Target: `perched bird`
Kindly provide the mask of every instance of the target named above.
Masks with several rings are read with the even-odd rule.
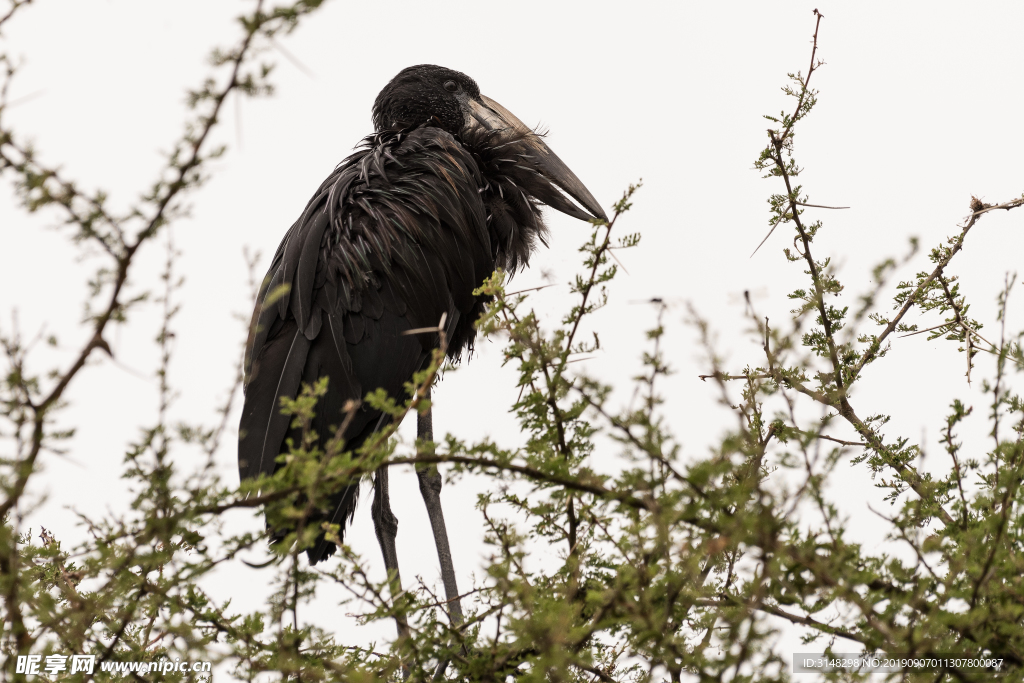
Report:
[[[595,198],[538,135],[498,103],[481,94],[475,81],[462,73],[432,64],[405,68],[379,93],[372,110],[375,131],[327,177],[284,237],[274,257],[255,304],[245,356],[245,397],[239,436],[239,469],[242,479],[273,473],[288,438],[298,438],[280,411],[282,397],[296,398],[304,384],[328,377],[327,393],[318,404],[313,428],[324,442],[342,422],[345,404],[381,387],[394,397],[404,398],[403,384],[427,364],[440,339],[437,333],[402,334],[418,328],[436,328],[444,315],[448,357],[457,358],[474,343],[474,323],[489,301],[472,293],[497,267],[512,272],[526,265],[531,253],[546,235],[541,203],[582,220],[606,217]],[[359,483],[352,483],[337,492],[317,519],[340,525],[342,534],[354,514]],[[354,450],[386,421],[381,413],[362,403],[345,431],[346,448]],[[322,537],[307,553],[312,564],[331,556],[336,546]]]

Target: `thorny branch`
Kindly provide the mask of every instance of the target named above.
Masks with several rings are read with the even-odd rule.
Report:
[[[977,605],[983,592],[1003,593],[994,575],[998,555],[1009,562],[1005,540],[1009,502],[1018,496],[1020,475],[1003,484],[1000,477],[1008,477],[998,455],[1010,447],[998,438],[991,455],[995,470],[985,485],[1000,493],[998,502],[970,496],[965,489],[965,469],[958,457],[952,427],[970,412],[957,401],[949,419],[944,442],[954,461],[951,476],[942,482],[920,475],[910,457],[921,452],[901,439],[888,446],[874,425],[885,422],[886,415],[862,419],[851,405],[851,386],[860,379],[864,367],[883,355],[890,334],[908,329],[901,322],[914,306],[952,311],[952,320],[911,334],[930,332],[964,340],[970,382],[973,355],[979,350],[975,339],[986,343],[998,358],[993,423],[998,426],[1003,399],[999,387],[1003,377],[1001,362],[1010,348],[1002,341],[998,347],[984,339],[966,316],[966,305],[943,271],[962,248],[967,234],[983,214],[996,209],[1009,211],[1024,205],[1024,198],[990,205],[972,197],[971,213],[956,236],[932,252],[933,271],[919,275],[914,285],[900,285],[896,316],[891,320],[876,318],[885,329],[877,336],[860,337],[861,349],[836,339],[846,311],[828,306],[827,296],[839,296],[843,288],[824,262],[814,260],[811,244],[822,223],[804,224],[800,207],[810,207],[794,179],[801,171],[791,156],[794,124],[808,114],[817,94],[808,87],[816,66],[817,25],[810,68],[805,77],[791,76],[800,86],[786,92],[798,100],[795,112],[773,120],[782,123],[778,129],[768,131],[770,141],[756,167],[784,180],[786,192],[772,197],[772,230],[783,222],[794,224],[795,256],[786,251],[791,261],[802,261],[811,280],[811,291],[798,290],[791,297],[803,300],[807,306],[795,312],[798,318],[808,311],[816,312],[818,328],[803,336],[803,344],[828,363],[829,371],[816,373],[820,388],[807,386],[808,362],[788,368],[783,360],[793,346],[792,338],[769,334],[767,322],[757,327],[763,335],[766,366],[728,374],[715,365],[713,373],[700,375],[700,380],[744,381],[744,401],[737,406],[725,399],[752,427],[760,424],[761,412],[755,396],[780,393],[789,406],[788,421],[777,417],[768,433],[780,435],[780,459],[784,464],[790,455],[782,445],[796,442],[804,455],[808,478],[798,489],[790,508],[796,511],[802,496],[809,491],[819,507],[833,554],[846,552],[835,527],[836,511],[823,503],[821,483],[825,475],[815,473],[806,451],[807,443],[835,442],[840,445],[862,447],[875,454],[869,463],[875,473],[888,466],[917,494],[917,500],[908,502],[900,516],[889,520],[914,547],[920,569],[948,595],[955,591],[968,605]],[[908,598],[904,605],[919,614],[918,623],[933,625],[931,619],[943,619],[935,638],[947,627],[958,645],[987,642],[993,651],[1015,664],[1022,661],[1020,649],[1000,637],[986,641],[985,620],[939,617],[940,607],[911,597],[895,583],[869,588]],[[876,637],[861,641],[873,647],[892,647],[906,637],[907,629],[892,616],[883,622],[877,604],[844,582],[844,578],[822,572],[820,561],[794,556],[791,560],[808,569],[814,577],[857,608]],[[815,431],[799,429],[789,389],[806,396],[828,409]],[[820,431],[835,416],[842,417],[861,437],[860,443],[828,436]],[[942,575],[932,569],[925,555],[943,548],[933,541],[940,536],[951,542],[943,554],[949,573]],[[945,527],[923,543],[905,534],[905,529],[927,528],[930,518],[938,518]],[[814,620],[777,610],[775,615],[827,634],[830,629]],[[958,523],[942,506],[958,491],[962,512]],[[973,554],[970,572],[946,552]],[[893,490],[892,499],[903,489],[898,483],[882,479],[882,485]],[[1024,403],[1016,396],[1004,404],[1021,413]],[[975,680],[961,671],[946,670],[961,680]],[[759,430],[749,429],[750,439],[761,439]],[[826,473],[838,459],[835,455],[828,460]],[[1024,454],[1020,437],[1014,448]],[[864,296],[865,307],[875,298]],[[922,579],[909,574],[917,586]],[[855,640],[862,636],[851,630]]]
[[[113,261],[107,301],[99,313],[92,316],[93,333],[69,367],[58,374],[55,384],[40,399],[32,400],[36,390],[21,386],[27,408],[31,411],[28,451],[18,464],[18,476],[7,497],[0,505],[0,517],[6,516],[21,497],[46,438],[45,427],[48,412],[59,403],[67,388],[85,366],[93,352],[98,349],[113,355],[103,335],[112,322],[119,322],[132,302],[124,300],[124,289],[138,253],[174,215],[170,215],[179,196],[201,183],[199,172],[207,159],[217,156],[219,151],[207,152],[207,140],[218,119],[223,104],[230,93],[237,89],[253,91],[252,77],[242,77],[242,69],[251,60],[255,38],[279,31],[283,22],[278,8],[269,14],[264,12],[261,0],[252,14],[242,22],[246,29],[245,35],[226,61],[229,67],[227,82],[218,89],[202,93],[198,101],[210,101],[209,110],[198,116],[193,128],[177,146],[187,152],[182,160],[176,152],[170,159],[166,170],[172,172],[174,180],[157,182],[156,189],[144,204],[132,208],[124,219],[113,217],[104,209],[102,192],[90,198],[79,193],[72,182],[62,179],[56,170],[43,167],[36,162],[32,151],[17,144],[11,131],[0,126],[0,173],[12,170],[19,175],[24,202],[31,211],[53,202],[67,210],[69,222],[79,227],[82,236],[101,245]],[[143,224],[133,240],[125,237],[122,225],[129,220],[141,220]],[[98,218],[114,228],[113,233],[101,233],[92,228]],[[74,208],[77,200],[86,201],[92,212],[84,214]],[[13,71],[8,69],[7,84]]]

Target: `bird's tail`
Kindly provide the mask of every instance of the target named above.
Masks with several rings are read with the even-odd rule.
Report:
[[[353,518],[358,498],[360,483],[356,482],[347,486],[338,494],[332,498],[329,509],[333,513],[313,515],[309,522],[318,526],[323,522],[339,525],[338,540],[344,541],[346,529]],[[337,548],[336,544],[326,539],[325,533],[318,534],[315,544],[306,550],[307,556],[311,565],[327,559],[333,555]]]

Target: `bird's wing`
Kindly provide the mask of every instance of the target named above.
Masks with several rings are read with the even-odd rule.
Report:
[[[495,268],[473,160],[449,134],[430,128],[414,131],[399,140],[369,147],[345,161],[321,186],[279,246],[254,309],[246,353],[245,401],[239,435],[239,471],[242,479],[273,473],[287,438],[300,438],[290,425],[291,418],[280,413],[280,399],[297,397],[302,385],[328,377],[328,390],[317,406],[313,427],[323,445],[345,418],[344,409],[349,400],[359,401],[366,393],[381,387],[396,399],[405,398],[404,385],[423,366],[438,343],[437,333],[402,334],[411,329],[437,326],[444,314],[448,321],[448,337],[458,349],[468,342],[483,302],[471,292]],[[344,434],[346,448],[355,449],[385,422],[380,413],[363,404],[352,417]],[[323,518],[343,527],[354,511],[358,485],[354,483],[338,493]],[[311,562],[333,553],[334,545],[323,541],[310,551]]]

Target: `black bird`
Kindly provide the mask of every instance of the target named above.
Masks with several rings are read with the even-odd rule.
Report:
[[[607,217],[589,191],[534,132],[502,106],[482,94],[474,80],[459,72],[433,65],[418,65],[403,70],[377,95],[372,114],[375,131],[321,185],[278,247],[255,305],[246,351],[245,401],[240,425],[239,470],[242,479],[273,473],[290,432],[290,418],[280,413],[280,397],[297,397],[302,385],[328,376],[328,391],[317,406],[313,428],[325,441],[342,421],[344,405],[382,387],[393,397],[404,397],[403,384],[425,366],[440,337],[435,333],[402,334],[416,328],[436,328],[444,316],[448,357],[457,358],[474,343],[474,324],[488,301],[472,293],[498,266],[512,272],[526,265],[536,243],[546,240],[541,203],[582,220]],[[346,448],[354,450],[385,422],[380,412],[361,405],[345,432]],[[353,483],[336,493],[320,519],[345,527],[354,514],[359,484]],[[307,553],[312,564],[331,556],[336,546],[322,537]],[[288,291],[275,301],[267,298],[274,292]]]

